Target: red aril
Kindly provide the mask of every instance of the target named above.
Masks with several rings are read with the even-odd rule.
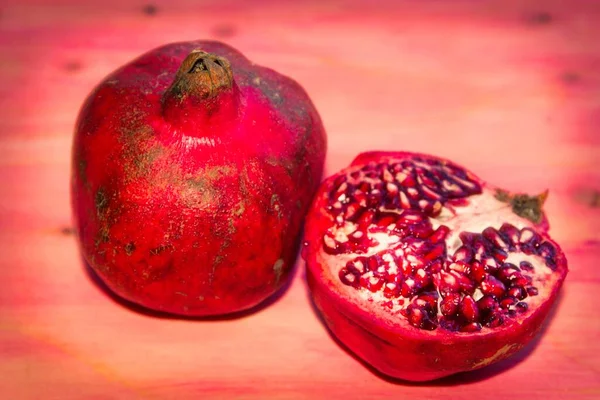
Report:
[[[148,308],[165,312],[193,316],[225,314],[250,308],[267,298],[284,284],[295,261],[303,218],[320,181],[326,149],[326,137],[320,118],[308,96],[296,82],[271,70],[252,63],[236,50],[222,43],[197,41],[166,45],[145,54],[111,74],[91,93],[80,113],[73,147],[72,198],[75,220],[83,254],[91,267],[112,290],[124,298]]]
[[[466,169],[447,160],[427,155],[404,152],[370,152],[359,155],[350,166],[325,180],[316,195],[306,223],[304,257],[307,264],[307,276],[312,295],[331,332],[353,352],[384,374],[407,380],[424,381],[483,367],[512,355],[532,339],[539,330],[553,303],[567,273],[567,262],[559,246],[547,234],[548,224],[541,207],[547,194],[536,196],[509,193],[484,182]]]

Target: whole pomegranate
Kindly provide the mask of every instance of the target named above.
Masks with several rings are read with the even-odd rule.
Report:
[[[114,292],[126,299],[151,309],[188,316],[203,316],[230,313],[250,308],[274,293],[284,284],[295,261],[303,219],[320,181],[326,149],[326,137],[319,115],[305,92],[296,82],[269,69],[255,65],[233,48],[217,42],[196,41],[170,44],[148,52],[110,75],[92,92],[81,110],[75,132],[72,165],[72,205],[82,252],[91,267]]]
[[[559,246],[547,236],[548,224],[541,207],[547,194],[532,196],[513,194],[487,184],[467,170],[447,160],[426,155],[403,152],[370,152],[359,155],[348,168],[325,180],[317,193],[306,224],[306,240],[303,254],[307,264],[307,278],[315,302],[332,333],[353,352],[384,374],[405,380],[424,381],[483,367],[508,357],[520,349],[535,336],[547,315],[567,274],[567,262]]]

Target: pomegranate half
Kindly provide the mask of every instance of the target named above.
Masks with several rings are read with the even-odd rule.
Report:
[[[110,75],[90,94],[80,113],[74,138],[72,172],[72,205],[82,252],[92,269],[119,296],[148,308],[164,312],[193,316],[226,314],[254,307],[283,286],[295,262],[304,216],[321,179],[326,149],[326,137],[319,115],[305,91],[294,81],[272,70],[254,64],[233,48],[218,42],[195,41],[170,44],[148,52]]]
[[[406,380],[425,381],[486,366],[511,356],[534,337],[548,314],[567,273],[567,262],[559,246],[547,234],[548,224],[541,207],[547,194],[536,196],[509,193],[484,182],[466,169],[447,160],[427,155],[404,152],[367,152],[359,155],[350,166],[325,180],[317,193],[307,220],[303,253],[307,266],[307,279],[315,303],[331,332],[352,351],[383,374]]]

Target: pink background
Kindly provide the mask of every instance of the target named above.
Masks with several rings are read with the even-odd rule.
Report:
[[[331,398],[458,398],[600,398],[600,313],[595,296],[600,290],[600,12],[599,1],[367,1],[277,1],[173,0],[162,3],[60,0],[55,2],[7,0],[0,6],[0,326],[0,399],[64,399]],[[464,164],[482,177],[508,189],[538,193],[547,188],[551,191],[546,207],[553,237],[562,245],[570,261],[571,273],[543,337],[512,359],[480,371],[424,385],[391,382],[372,373],[331,339],[311,306],[300,261],[291,286],[268,307],[238,320],[200,321],[155,318],[120,305],[91,280],[82,265],[71,229],[68,187],[71,134],[78,109],[90,89],[109,72],[144,51],[169,41],[212,38],[229,42],[255,61],[293,77],[306,88],[320,111],[329,135],[327,175],[348,164],[358,152],[369,149],[402,149],[438,154]]]

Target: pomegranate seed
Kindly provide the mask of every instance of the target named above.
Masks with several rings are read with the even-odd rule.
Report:
[[[414,267],[409,263],[408,263],[406,259],[403,259],[400,265],[403,273],[405,276],[409,276],[414,274]]]
[[[394,181],[394,177],[393,176],[387,168],[383,167],[382,169],[382,173],[381,178],[382,180],[389,183]]]
[[[418,269],[413,277],[414,278],[416,287],[421,288],[427,287],[428,286],[432,283],[432,279],[430,275],[423,269]]]
[[[428,270],[430,274],[436,274],[440,272],[442,268],[442,263],[439,259],[434,261],[429,265]]]
[[[412,187],[408,187],[407,189],[406,187],[406,193],[409,198],[410,199],[414,201],[419,200],[421,197],[419,192],[416,188]]]
[[[527,297],[527,293],[524,288],[516,286],[514,287],[509,288],[507,294],[510,296],[517,298],[518,300],[522,300]]]
[[[474,261],[471,266],[471,271],[470,275],[472,279],[476,282],[481,282],[484,278],[486,274],[486,272],[484,266],[480,263],[476,261]]]
[[[362,275],[359,281],[360,282],[360,286],[374,293],[381,289],[382,285],[383,287],[384,280],[379,277],[373,276],[367,277],[369,276]]]
[[[426,293],[419,296],[415,300],[415,304],[417,304],[423,306],[428,305],[429,309],[431,309],[433,314],[437,314],[437,301],[438,297],[437,292],[432,292],[430,293]]]
[[[440,225],[429,237],[430,242],[435,244],[436,243],[444,241],[446,237],[450,230],[447,226],[443,225]]]
[[[397,214],[393,213],[381,213],[379,217],[376,222],[377,226],[387,227],[390,225],[395,223],[397,218]]]
[[[446,204],[455,207],[464,207],[470,204],[467,198],[453,198],[455,199],[450,199],[446,201]]]
[[[429,252],[422,258],[427,261],[432,261],[445,255],[446,248],[445,244],[438,244],[434,246],[433,246]]]
[[[442,186],[448,197],[464,197],[465,194],[460,186],[454,182],[448,179],[447,179],[443,181],[442,182]]]
[[[505,250],[507,250],[509,246],[508,245],[505,240],[501,237],[498,231],[491,227],[490,227],[483,229],[482,235],[493,244],[498,248]]]
[[[499,267],[499,265],[497,261],[493,258],[492,257],[488,257],[483,260],[482,261],[486,271],[491,272],[492,272],[496,271]]]
[[[465,262],[461,261],[458,261],[451,263],[448,268],[452,271],[455,271],[465,275],[469,275],[470,271],[470,265]]]
[[[410,304],[406,310],[407,318],[410,324],[418,328],[428,330],[433,330],[437,328],[436,324],[426,310],[427,306],[420,307],[414,304]]]
[[[375,256],[367,257],[360,257],[360,261],[363,266],[364,266],[364,270],[365,272],[377,270],[380,264],[378,259],[377,261],[376,254]],[[347,267],[348,267],[350,263],[351,262],[347,263]]]
[[[473,258],[473,254],[472,250],[468,247],[464,245],[457,249],[453,256],[453,260],[456,261],[462,261],[466,263],[467,263],[471,262]]]
[[[432,231],[430,226],[423,224],[417,224],[410,226],[410,231],[412,235],[413,236],[417,238],[423,239],[427,238],[431,235]],[[445,247],[444,245],[444,249],[445,251]]]
[[[405,191],[400,191],[399,194],[400,202],[400,206],[404,209],[410,209],[411,207],[410,201],[404,192]]]
[[[375,214],[376,213],[372,210],[365,210],[359,217],[357,220],[357,224],[364,230],[371,224],[374,218]]]
[[[423,170],[421,177],[423,184],[432,189],[435,190],[439,187],[439,183],[438,181],[432,173],[428,170]]]
[[[467,321],[472,322],[478,319],[479,315],[479,311],[476,303],[471,296],[467,295],[462,299],[460,306],[460,310],[461,314]]]
[[[396,298],[400,296],[400,286],[397,284],[393,282],[389,283],[387,283],[384,287],[383,293],[384,297],[389,298]]]
[[[526,275],[524,275],[518,274],[520,275],[515,274],[512,283],[514,284],[512,285],[523,287],[530,286],[532,282],[532,278]]]
[[[360,281],[358,276],[351,272],[346,268],[342,268],[339,272],[339,277],[340,281],[344,284],[352,287],[357,288],[359,287],[359,283]]]
[[[405,187],[414,187],[416,184],[416,182],[412,173],[412,171],[409,171],[405,176],[403,180],[399,182]]]
[[[323,238],[323,250],[328,254],[334,255],[339,254],[340,250],[338,244],[338,242],[332,237],[328,234],[326,234]]]
[[[524,302],[520,302],[516,304],[516,310],[521,313],[526,312],[528,308],[528,304]]]
[[[384,282],[389,281],[389,277],[387,268],[384,264],[377,269],[378,270],[372,271],[373,276],[377,277],[383,280]]]
[[[445,296],[440,303],[440,309],[443,315],[448,316],[454,316],[457,314],[460,301],[460,295],[457,293],[452,293]]]
[[[386,185],[386,190],[389,195],[393,197],[397,197],[399,190],[398,186],[395,183],[389,182]]]
[[[510,240],[510,244],[511,244],[510,248],[513,249],[515,244],[516,245],[519,243],[520,233],[518,229],[512,225],[508,223],[504,223],[500,228],[500,231],[504,236]]]
[[[529,296],[534,296],[538,295],[538,289],[534,287],[527,287],[527,289],[526,289]]]
[[[438,200],[442,199],[442,196],[434,190],[433,190],[427,186],[423,185],[421,188],[425,196],[432,200]]]
[[[498,279],[491,275],[487,275],[481,283],[481,289],[484,294],[491,295],[498,297],[502,296],[506,290],[505,285]]]
[[[484,324],[486,326],[492,328],[498,327],[504,323],[504,317],[501,313],[497,312],[491,314],[490,315],[486,320]]]
[[[441,272],[441,279],[438,285],[439,290],[441,295],[445,297],[447,294],[459,292],[460,286],[455,276],[445,272]]]
[[[475,286],[474,282],[465,275],[459,272],[455,271],[450,271],[450,274],[454,276],[455,277],[462,292],[471,293],[472,293],[475,288]]]
[[[535,250],[539,245],[541,239],[539,235],[530,228],[522,228],[521,233],[519,240],[521,250],[526,254],[530,255],[535,254],[536,250]]]
[[[359,243],[364,236],[364,232],[357,230],[347,236],[349,240],[355,243]]]
[[[495,311],[498,307],[498,301],[492,296],[487,295],[478,300],[477,303],[478,307],[481,312],[487,313]]]
[[[355,204],[357,204],[361,207],[366,207],[367,205],[367,197],[366,193],[360,190],[356,190],[353,194],[353,199],[354,197]]]
[[[464,231],[460,233],[459,236],[460,239],[463,244],[472,244],[474,242],[477,235],[477,234],[469,232]]]
[[[390,167],[391,172],[393,172],[395,174],[401,171],[402,169],[402,167],[400,163],[392,163],[394,164],[390,164],[389,169]]]
[[[338,176],[334,181],[333,186],[335,188],[339,188],[336,190],[340,191],[340,188],[342,191],[346,189],[345,188],[347,184],[346,180],[346,176],[340,175],[342,176]],[[341,187],[344,186],[344,187],[342,190]]]
[[[519,265],[520,267],[523,271],[532,272],[534,269],[531,263],[527,261],[521,261]]]
[[[462,332],[476,332],[481,330],[482,328],[481,324],[480,324],[476,322],[471,322],[461,327],[460,330]]]
[[[410,278],[407,278],[402,285],[401,290],[401,294],[403,297],[408,298],[412,297],[415,293],[417,289],[414,280]]]
[[[518,300],[514,297],[505,297],[500,303],[500,307],[503,309],[508,309],[516,304],[517,304]]]
[[[366,265],[364,261],[365,259],[364,257],[360,257],[360,259],[356,259],[352,261],[348,261],[346,265],[346,269],[351,273],[355,275],[359,276],[369,270],[367,265]]]
[[[370,207],[376,207],[380,205],[382,201],[383,195],[381,191],[377,189],[374,189],[368,194],[367,199],[367,206]]]
[[[455,181],[461,185],[462,187],[467,189],[465,194],[470,194],[474,191],[475,191],[479,192],[480,190],[479,185],[467,179],[463,178],[459,178],[458,176],[454,176]]]
[[[508,257],[508,253],[506,251],[497,248],[493,250],[493,256],[499,263],[503,263]]]
[[[423,222],[424,218],[422,214],[418,211],[414,210],[404,210],[399,216],[399,223],[401,223],[405,225],[411,225]]]
[[[429,213],[432,216],[438,216],[442,209],[442,203],[439,201],[435,201],[433,204]]]
[[[454,332],[458,331],[463,328],[462,327],[459,321],[457,321],[454,317],[448,318],[447,318],[443,316],[439,318],[439,326],[448,331],[450,331]]]
[[[540,237],[537,233],[530,228],[523,228],[521,231],[519,239],[519,243],[522,244],[530,244],[535,246],[539,243]]]
[[[512,264],[509,263],[505,263],[500,269],[496,275],[497,278],[506,283],[510,282],[515,274],[518,273],[517,267]]]
[[[368,182],[364,181],[359,184],[358,189],[359,190],[365,193],[367,193],[371,191],[371,184]]]
[[[546,241],[541,244],[537,249],[537,253],[542,257],[547,258],[554,258],[556,254],[556,250],[552,244]]]

